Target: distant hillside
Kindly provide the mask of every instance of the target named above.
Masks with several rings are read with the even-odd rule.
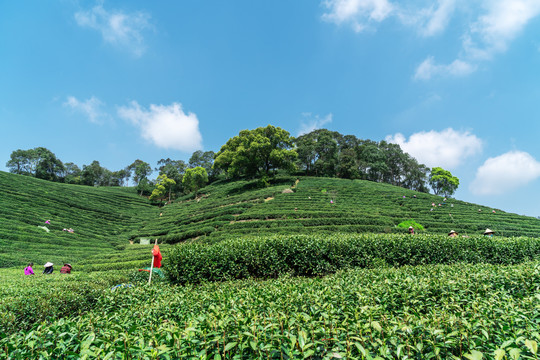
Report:
[[[445,233],[453,229],[464,235],[481,234],[486,227],[495,230],[497,235],[538,237],[540,233],[540,219],[507,213],[500,210],[428,194],[370,181],[304,177],[279,177],[266,187],[261,187],[259,181],[223,181],[214,183],[201,190],[198,198],[191,195],[180,198],[161,208],[152,205],[143,197],[138,196],[132,188],[104,187],[97,188],[49,182],[29,177],[0,172],[0,267],[19,266],[31,261],[39,265],[49,260],[56,263],[67,261],[98,269],[142,266],[148,262],[149,249],[141,245],[129,245],[129,240],[137,242],[140,237],[158,238],[160,243],[172,244],[185,241],[215,242],[225,238],[254,235],[353,232],[400,233],[407,229],[395,227],[403,221],[414,220],[424,226],[426,233]],[[62,230],[73,227],[74,234]],[[48,232],[38,226],[47,226]]]
[[[463,235],[481,234],[486,228],[494,229],[499,236],[538,236],[540,228],[540,219],[507,213],[500,210],[456,200],[410,190],[395,186],[367,181],[309,177],[281,177],[271,186],[262,189],[256,187],[257,181],[217,182],[203,189],[197,199],[185,198],[163,208],[161,216],[152,221],[148,221],[140,230],[142,236],[158,237],[161,242],[174,243],[204,236],[204,240],[213,241],[232,236],[324,232],[402,232],[407,230],[395,227],[401,222],[412,219],[424,226],[427,233],[446,233],[452,229]]]
[[[126,243],[130,233],[136,231],[148,212],[156,211],[155,207],[150,206],[147,200],[138,196],[133,189],[121,188],[98,188],[56,183],[25,176],[0,172],[0,267],[21,265],[31,261],[37,264],[42,264],[48,261],[58,264],[62,262],[76,262],[91,255],[104,254],[114,251],[117,245]],[[63,231],[72,228],[74,233]],[[48,228],[48,232],[39,226]]]

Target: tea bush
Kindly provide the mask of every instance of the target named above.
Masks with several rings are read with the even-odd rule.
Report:
[[[293,359],[331,359],[538,359],[540,309],[539,305],[540,273],[536,262],[507,266],[483,264],[431,265],[413,267],[362,269],[340,272],[325,278],[283,278],[265,281],[250,280],[179,287],[159,285],[122,288],[116,291],[104,290],[87,313],[69,316],[54,313],[45,321],[36,323],[28,330],[0,328],[0,359],[60,358],[65,359],[93,358],[110,359]]]
[[[248,278],[271,278],[286,274],[305,276],[321,276],[343,269],[372,266],[374,258],[393,266],[432,264],[445,264],[461,262],[472,263],[513,264],[537,258],[540,254],[540,238],[513,238],[463,237],[453,238],[446,236],[423,235],[343,234],[327,235],[296,235],[264,237],[252,237],[224,240],[214,244],[191,243],[174,247],[170,252],[166,267],[172,282],[180,283],[196,283],[204,281],[218,281]]]

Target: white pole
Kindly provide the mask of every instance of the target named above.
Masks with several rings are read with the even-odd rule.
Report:
[[[149,279],[148,284],[152,283],[151,282],[153,270],[154,258],[154,254],[152,257],[152,261],[150,271]],[[155,245],[157,245],[157,239],[155,239]]]

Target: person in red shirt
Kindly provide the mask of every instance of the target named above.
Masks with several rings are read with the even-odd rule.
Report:
[[[60,270],[60,273],[63,274],[70,274],[71,270],[72,270],[72,266],[71,265],[66,263]]]

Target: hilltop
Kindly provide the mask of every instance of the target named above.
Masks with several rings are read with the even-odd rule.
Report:
[[[0,172],[0,203],[0,267],[18,266],[31,261],[37,263],[70,261],[100,268],[117,268],[142,266],[146,261],[148,249],[137,244],[140,237],[158,238],[159,243],[172,244],[187,241],[215,242],[228,238],[255,235],[350,232],[355,233],[401,233],[407,230],[396,226],[404,221],[413,220],[425,227],[424,233],[444,234],[453,229],[464,235],[478,235],[486,228],[494,229],[498,235],[537,237],[540,232],[540,220],[457,200],[414,191],[390,185],[367,181],[325,178],[281,176],[264,185],[256,180],[218,181],[200,190],[198,196],[186,195],[162,207],[151,205],[146,198],[138,196],[133,188],[115,187],[89,187],[49,182],[29,177]],[[73,234],[62,230],[73,227]],[[46,226],[49,232],[39,227]]]

